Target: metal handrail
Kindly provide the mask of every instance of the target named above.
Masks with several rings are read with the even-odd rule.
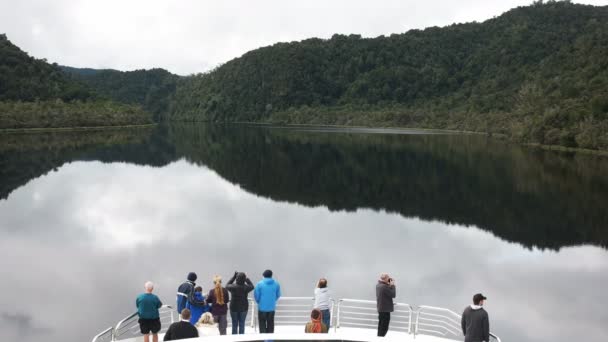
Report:
[[[105,336],[108,333],[110,333],[110,341],[114,340],[113,339],[113,334],[114,328],[112,327],[110,327],[105,330],[101,332],[93,337],[92,342],[96,342],[102,340],[104,335]]]
[[[416,311],[416,321],[414,327],[414,335],[417,335],[421,331],[438,334],[443,336],[450,335],[450,334],[459,337],[463,336],[461,330],[460,321],[463,317],[461,315],[449,309],[438,307],[424,305],[420,305]],[[496,335],[490,332],[490,336],[494,338],[497,342],[501,342],[501,339]],[[440,313],[425,313],[428,309]],[[421,316],[424,321],[431,323],[420,323]],[[424,318],[424,314],[433,318]],[[421,329],[421,326],[430,328],[428,329]],[[441,312],[453,316],[442,315]],[[433,329],[440,329],[444,331],[435,330]]]
[[[291,319],[283,321],[279,320],[275,320],[275,325],[296,324],[304,324],[308,322],[312,308],[313,310],[314,301],[314,297],[280,297],[277,303],[275,318],[279,318],[281,317]],[[335,299],[330,299],[330,327],[334,318]],[[309,303],[303,304],[280,304],[286,301],[306,301]],[[288,313],[291,315],[281,315],[281,313]],[[296,321],[293,319],[301,319],[300,321]],[[281,308],[290,308],[288,309],[279,309]],[[299,308],[307,308],[305,309],[297,309]]]
[[[447,337],[461,337],[462,333],[460,325],[461,315],[451,310],[445,308],[423,305],[415,307],[405,303],[394,303],[395,307],[391,322],[391,329],[406,330],[408,334],[416,335],[426,333],[436,334]],[[332,323],[336,332],[344,324],[355,327],[370,328],[376,328],[378,320],[377,314],[376,301],[344,298],[337,300],[332,299],[330,308],[331,318],[330,326]],[[289,324],[299,324],[307,322],[314,297],[281,297],[277,304],[277,320],[274,325]],[[109,335],[111,341],[115,341],[124,334],[130,332],[135,334],[138,330],[138,324],[131,325],[133,318],[138,317],[138,313],[136,312],[120,320],[116,326],[105,329],[93,338],[92,342],[102,342]],[[257,304],[253,299],[249,299],[249,310],[251,310],[250,327],[257,331]],[[171,305],[163,305],[160,309],[170,309],[170,311],[165,310],[161,312],[161,319],[170,317],[171,323],[175,322],[174,316],[175,311]],[[496,342],[501,342],[500,338],[494,334],[489,334]],[[305,301],[309,303],[284,303],[288,301]],[[291,319],[291,321],[280,321],[281,317]],[[295,321],[300,318],[306,321]],[[285,312],[290,315],[280,315]]]
[[[138,325],[126,326],[125,323],[130,322],[134,318],[139,316],[137,311],[119,321],[113,331],[112,337],[112,341],[116,341],[118,337],[119,337],[131,330],[136,330],[138,327]],[[171,320],[171,324],[175,322],[173,307],[169,305],[162,305],[160,309],[168,309],[170,310],[161,312],[161,315],[169,312],[169,316]],[[161,318],[165,318],[168,316],[164,316]],[[126,328],[126,330],[122,330]]]
[[[363,327],[377,327],[378,319],[377,312],[376,301],[344,298],[339,300],[337,305],[336,322],[334,329],[335,332],[343,323],[354,326]],[[407,330],[408,335],[412,333],[412,322],[413,310],[412,306],[406,303],[394,303],[395,309],[392,320],[393,324],[392,329]],[[405,327],[398,325],[394,323],[405,325]],[[344,319],[350,321],[345,323]],[[344,303],[349,304],[351,305],[344,305]],[[364,305],[368,305],[366,308]],[[345,314],[350,316],[345,316]]]

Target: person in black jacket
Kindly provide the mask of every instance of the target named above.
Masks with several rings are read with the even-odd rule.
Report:
[[[387,274],[382,274],[376,286],[377,310],[379,314],[379,318],[377,336],[384,337],[388,331],[390,320],[390,313],[394,311],[394,307],[393,300],[396,296],[396,290],[394,280]]]
[[[232,334],[245,334],[245,322],[248,310],[248,294],[254,289],[254,285],[244,272],[235,272],[232,278],[227,283],[226,288],[231,294],[230,309],[230,313],[232,320]],[[235,280],[237,284],[234,284]]]
[[[464,341],[467,342],[483,342],[481,341],[489,342],[490,335],[488,314],[482,306],[487,298],[480,293],[473,295],[473,305],[467,306],[464,310],[461,321],[462,330],[465,337]]]
[[[197,328],[192,325],[189,321],[190,317],[190,310],[184,308],[181,313],[181,321],[171,324],[164,336],[163,341],[168,341],[199,337]]]

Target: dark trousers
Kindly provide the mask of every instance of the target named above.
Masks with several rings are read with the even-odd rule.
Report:
[[[274,333],[274,317],[275,313],[274,311],[268,312],[266,312],[258,311],[259,325],[259,329],[260,333]]]
[[[390,312],[379,312],[378,320],[378,329],[377,336],[384,337],[388,331],[389,327],[390,317]]]
[[[245,322],[247,314],[247,311],[241,312],[235,312],[231,311],[230,314],[231,314],[232,324],[232,333],[233,335],[238,334],[244,334],[245,332]]]

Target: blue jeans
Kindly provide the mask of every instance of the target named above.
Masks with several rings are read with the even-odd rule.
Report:
[[[247,312],[235,312],[231,311],[230,313],[232,321],[232,334],[234,335],[238,333],[239,334],[244,334],[245,332],[245,322],[247,314]],[[238,331],[237,329],[238,326]]]
[[[325,324],[329,331],[331,318],[330,314],[330,310],[329,309],[327,310],[321,310],[322,316],[322,323]]]

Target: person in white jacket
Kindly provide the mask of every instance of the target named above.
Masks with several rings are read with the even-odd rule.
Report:
[[[200,318],[196,325],[195,325],[199,332],[199,336],[213,336],[220,335],[219,333],[218,324],[215,324],[213,316],[210,312],[205,312]]]
[[[330,328],[331,316],[330,312],[331,304],[331,296],[330,291],[327,287],[327,279],[321,278],[318,282],[316,287],[314,290],[314,309],[320,310],[322,314],[322,322],[326,325],[328,329]]]

